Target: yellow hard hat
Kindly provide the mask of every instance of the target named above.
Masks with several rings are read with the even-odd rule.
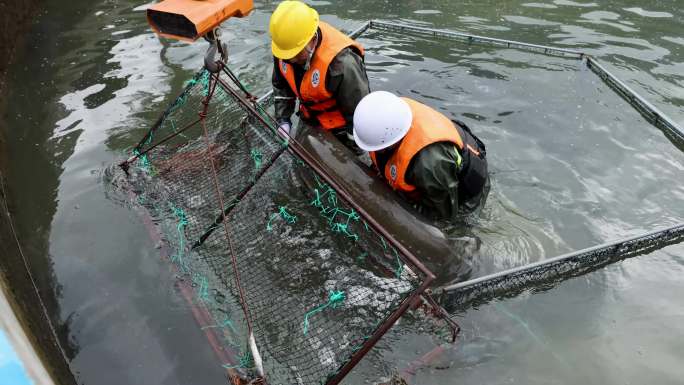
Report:
[[[302,51],[316,33],[319,25],[319,15],[317,11],[300,1],[292,1],[288,0],[280,3],[272,15],[270,21],[270,32],[272,40],[272,52],[275,57],[285,60],[295,57],[298,53]]]

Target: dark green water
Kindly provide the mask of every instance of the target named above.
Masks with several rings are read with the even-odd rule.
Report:
[[[109,196],[101,171],[131,147],[200,65],[204,46],[160,41],[146,27],[142,3],[119,1],[48,1],[8,78],[8,103],[2,117],[7,127],[9,179],[17,213],[18,230],[79,382],[86,384],[225,384],[223,371],[174,285],[175,280],[138,215]],[[684,217],[684,154],[661,132],[650,126],[592,75],[572,61],[507,50],[465,46],[374,32],[361,41],[370,49],[367,60],[373,88],[390,90],[412,96],[472,125],[488,144],[494,176],[492,193],[483,214],[454,236],[478,237],[483,244],[472,258],[476,276],[683,221]],[[458,315],[464,329],[458,344],[415,373],[416,384],[567,384],[681,383],[684,353],[683,248],[679,245],[607,268],[544,293],[498,302]],[[631,86],[680,123],[684,123],[684,13],[677,1],[642,2],[630,1],[579,2],[560,0],[531,3],[512,1],[446,2],[312,1],[328,22],[350,31],[368,18],[381,18],[582,50],[597,56]],[[257,2],[257,11],[245,20],[231,20],[226,27],[231,40],[231,65],[253,89],[267,91],[271,72],[266,21],[276,2]],[[398,325],[354,373],[348,383],[372,383],[391,370],[402,369],[437,345],[433,337]]]

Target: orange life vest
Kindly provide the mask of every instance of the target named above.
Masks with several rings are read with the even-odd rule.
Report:
[[[303,119],[317,119],[323,129],[328,130],[344,127],[347,123],[337,105],[335,96],[326,89],[326,82],[329,66],[337,55],[345,48],[352,47],[363,57],[364,53],[363,46],[326,23],[321,21],[319,25],[322,39],[311,60],[309,70],[304,74],[299,89],[296,84],[294,69],[291,65],[282,60],[279,61],[279,69],[293,91],[300,101],[300,109]]]
[[[384,172],[385,178],[393,189],[403,192],[415,197],[416,187],[408,183],[405,179],[405,175],[413,157],[430,144],[441,142],[450,142],[455,144],[459,151],[463,149],[464,142],[459,131],[451,120],[442,114],[425,105],[407,98],[402,98],[409,106],[412,112],[413,118],[411,127],[399,146],[390,157],[386,164]],[[370,156],[377,169],[378,165],[375,152],[371,152]]]

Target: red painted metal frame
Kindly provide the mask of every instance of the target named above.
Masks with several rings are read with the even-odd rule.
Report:
[[[380,339],[409,308],[418,304],[421,299],[421,295],[427,290],[435,279],[435,275],[414,255],[405,247],[378,222],[365,211],[358,203],[354,201],[349,193],[333,179],[312,155],[284,131],[280,129],[276,131],[280,137],[289,143],[288,149],[308,165],[332,187],[373,229],[384,237],[392,246],[396,248],[402,261],[413,267],[425,277],[421,285],[402,301],[401,305],[387,318],[383,322],[352,356],[325,384],[330,385],[338,385],[342,380],[377,343]],[[277,127],[276,122],[270,117],[270,124],[264,118],[247,98],[222,79],[216,76],[219,85],[235,99],[239,101],[248,112],[256,118],[266,127]]]

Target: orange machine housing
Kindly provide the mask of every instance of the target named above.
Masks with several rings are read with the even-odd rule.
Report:
[[[245,17],[253,10],[253,0],[165,0],[147,9],[147,16],[148,22],[154,31],[162,36],[191,42],[211,31],[227,19],[231,17]]]

